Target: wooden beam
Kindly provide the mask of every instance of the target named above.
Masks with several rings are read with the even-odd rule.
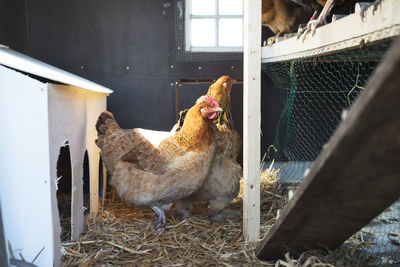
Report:
[[[293,37],[276,43],[271,46],[266,46],[262,48],[262,63],[299,59],[308,56],[326,54],[336,51],[358,47],[362,44],[367,44],[400,35],[400,16],[398,16],[398,10],[400,10],[400,1],[396,0],[386,0],[379,3],[375,8],[372,4],[366,11],[363,20],[360,13],[354,13],[334,22],[330,23],[318,28],[315,35],[308,34],[306,40],[302,41],[302,38]]]
[[[243,119],[243,176],[244,180],[243,189],[243,232],[246,240],[253,241],[259,239],[260,215],[260,137],[261,115],[260,111],[261,107],[261,86],[260,82],[261,76],[261,0],[245,0],[244,3],[244,81],[243,87],[244,91],[243,102],[243,110],[244,114]]]
[[[298,253],[311,249],[329,248],[334,249],[367,224],[400,197],[400,119],[400,92],[399,88],[400,80],[400,39],[391,46],[391,48],[369,79],[365,89],[348,113],[347,117],[342,123],[314,163],[308,175],[300,185],[295,195],[284,210],[281,216],[258,247],[256,253],[261,259],[275,259],[281,257],[288,251],[294,251]]]

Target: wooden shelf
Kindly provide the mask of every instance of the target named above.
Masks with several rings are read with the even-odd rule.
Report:
[[[363,19],[360,13],[354,13],[338,20],[318,28],[315,35],[308,34],[304,41],[295,37],[275,43],[271,47],[267,46],[262,47],[262,63],[278,62],[308,57],[317,56],[357,47],[363,45],[391,38],[400,35],[400,16],[397,14],[400,9],[400,1],[396,0],[385,0],[376,6],[376,11],[372,5],[367,9]]]

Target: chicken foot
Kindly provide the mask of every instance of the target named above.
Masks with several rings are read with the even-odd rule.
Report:
[[[281,37],[281,33],[279,31],[275,36],[271,37],[270,36],[267,40],[267,46],[271,47],[274,43],[278,42],[279,37]]]
[[[222,220],[223,218],[223,216],[222,211],[229,205],[230,201],[230,199],[228,198],[216,198],[218,199],[209,200],[209,205],[210,209],[209,210],[211,217],[214,221]]]
[[[214,214],[211,215],[212,220],[215,221],[219,221],[223,219],[223,215],[221,211],[220,213]]]
[[[306,32],[312,31],[311,30],[309,23],[306,24],[300,24],[298,28],[297,37],[297,41],[304,33],[303,42],[306,36]],[[316,9],[313,14],[311,18],[310,17],[310,22],[313,21],[315,21],[315,17],[318,15],[318,11]]]
[[[160,208],[156,206],[152,206],[151,208],[153,211],[153,215],[155,218],[155,224],[157,231],[159,234],[162,233],[162,228],[165,226],[166,220],[165,212]]]
[[[327,23],[326,19],[328,15],[331,10],[335,5],[335,0],[328,0],[324,6],[322,10],[317,19],[314,19],[314,15],[308,23],[306,27],[306,31],[304,33],[303,41],[304,41],[308,33],[312,32],[313,36],[315,34],[316,30],[317,27],[321,24],[325,24]]]

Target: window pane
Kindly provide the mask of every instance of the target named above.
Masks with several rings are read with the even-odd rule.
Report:
[[[243,13],[243,0],[219,0],[219,14],[222,15],[242,15]]]
[[[215,19],[192,19],[191,24],[191,46],[215,46]]]
[[[215,6],[216,8],[215,0],[191,0],[191,14],[194,15],[215,15]]]
[[[243,44],[243,20],[241,19],[220,19],[219,22],[219,46],[242,46]]]

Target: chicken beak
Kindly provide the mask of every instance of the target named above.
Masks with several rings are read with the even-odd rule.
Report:
[[[208,119],[212,120],[216,118],[217,117],[217,113],[221,111],[223,111],[221,107],[220,109],[219,105],[218,107],[214,107],[210,109],[209,108],[209,112],[211,112],[208,116],[207,115]]]
[[[215,112],[220,112],[224,110],[220,107],[216,107],[214,108]]]

